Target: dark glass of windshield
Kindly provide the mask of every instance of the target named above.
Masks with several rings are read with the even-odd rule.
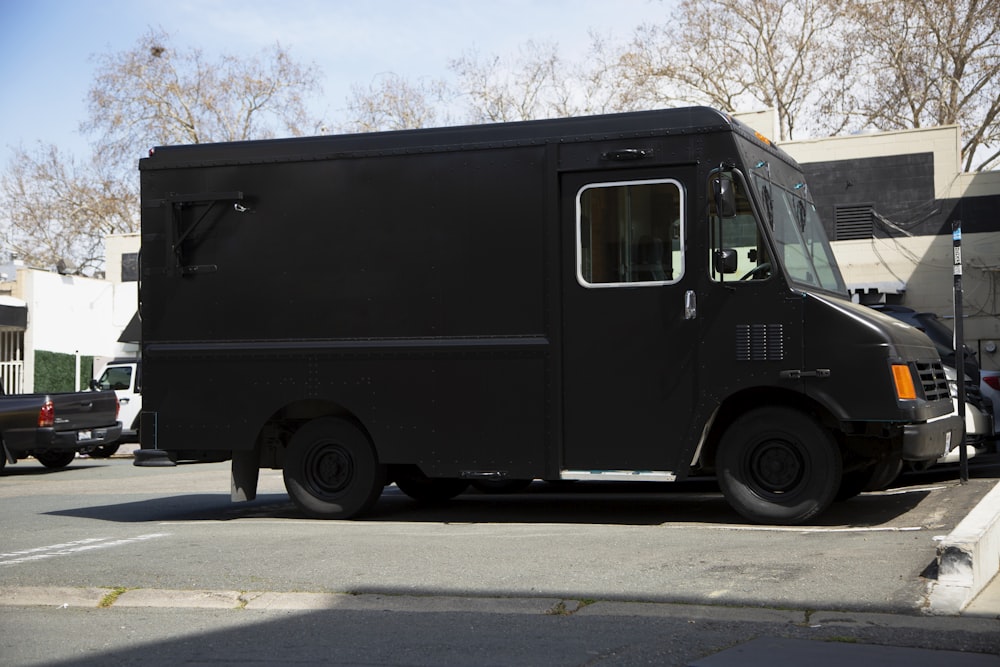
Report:
[[[769,226],[777,247],[777,252],[788,276],[793,283],[803,287],[820,288],[846,296],[847,290],[824,228],[814,205],[804,197],[804,187],[801,183],[796,190],[786,189],[768,178],[766,174],[754,173],[752,179]]]

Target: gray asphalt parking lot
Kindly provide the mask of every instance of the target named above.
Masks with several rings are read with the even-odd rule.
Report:
[[[827,660],[890,664],[998,664],[983,661],[1000,653],[1000,607],[990,585],[959,613],[926,614],[936,575],[930,569],[937,544],[993,495],[1000,473],[981,460],[968,485],[959,484],[949,469],[907,478],[898,488],[837,505],[814,526],[776,529],[741,524],[709,481],[623,489],[621,485],[571,485],[570,488],[536,482],[526,493],[498,497],[472,492],[440,506],[419,505],[391,487],[383,495],[370,517],[349,523],[304,520],[282,491],[280,472],[263,474],[259,500],[248,504],[229,504],[227,465],[181,466],[173,469],[132,469],[126,454],[111,461],[79,459],[68,470],[52,473],[20,464],[9,468],[0,495],[11,547],[3,558],[25,561],[0,565],[2,653],[26,658],[13,664],[99,664],[76,658],[71,646],[48,643],[33,659],[28,641],[41,627],[91,627],[82,643],[104,662],[204,663],[211,654],[268,662],[268,646],[294,634],[302,640],[286,657],[302,664],[703,664],[825,663],[812,654],[818,641]],[[366,630],[373,622],[395,634],[390,647],[379,647]],[[304,638],[298,626],[314,628],[320,634]],[[329,638],[322,627],[347,633]],[[524,637],[524,649],[514,648],[514,638]],[[113,554],[114,568],[98,555]],[[34,549],[30,557],[7,554]]]

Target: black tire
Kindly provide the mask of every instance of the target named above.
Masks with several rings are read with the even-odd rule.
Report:
[[[721,439],[717,459],[717,476],[724,495],[732,507],[744,517],[755,523],[793,525],[802,523],[824,511],[832,502],[840,487],[842,474],[842,461],[839,449],[831,433],[807,415],[788,408],[775,407],[755,410],[740,417],[728,428]]]
[[[857,496],[864,491],[873,475],[873,467],[868,467],[861,470],[855,470],[843,473],[842,480],[835,498],[835,502],[842,502],[848,500]]]
[[[113,443],[104,445],[96,446],[86,453],[93,458],[109,458],[117,452],[120,446],[119,443]]]
[[[414,466],[398,469],[393,480],[398,488],[409,497],[420,502],[432,503],[443,502],[451,499],[466,491],[469,486],[469,481],[451,478],[429,478]]]
[[[350,421],[332,417],[323,417],[307,423],[298,430],[290,440],[284,464],[283,476],[287,492],[303,513],[312,518],[323,519],[345,519],[355,517],[370,509],[380,495],[386,480],[385,466],[378,463],[376,454],[366,435]]]
[[[863,490],[866,491],[881,491],[890,487],[896,480],[899,476],[903,468],[903,461],[898,455],[880,462],[873,467],[872,473]]]
[[[76,451],[42,451],[34,453],[35,458],[47,468],[52,469],[59,469],[67,467],[75,459]]]

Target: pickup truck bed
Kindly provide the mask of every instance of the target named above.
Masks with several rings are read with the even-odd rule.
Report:
[[[114,391],[75,392],[0,396],[0,440],[3,446],[2,466],[32,455],[48,468],[63,468],[70,463],[78,452],[113,443],[120,437],[122,426],[117,420],[118,404]]]

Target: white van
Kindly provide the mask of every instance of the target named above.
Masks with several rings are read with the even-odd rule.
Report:
[[[125,358],[123,359],[114,359],[106,365],[101,375],[93,383],[95,389],[110,389],[115,391],[120,404],[119,419],[122,424],[123,428],[119,443],[138,443],[139,416],[142,408],[141,385],[141,362],[137,359]]]

